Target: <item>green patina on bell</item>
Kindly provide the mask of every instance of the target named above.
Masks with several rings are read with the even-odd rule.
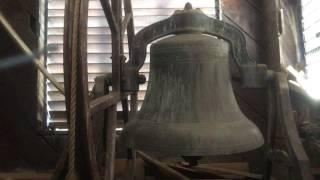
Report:
[[[151,67],[148,87],[143,105],[140,111],[134,119],[126,125],[121,136],[121,142],[129,147],[140,150],[154,152],[169,155],[196,156],[225,155],[249,151],[257,148],[263,145],[264,141],[260,131],[241,111],[236,101],[231,84],[229,72],[229,44],[222,40],[206,35],[191,33],[185,33],[163,39],[155,43],[151,47]]]

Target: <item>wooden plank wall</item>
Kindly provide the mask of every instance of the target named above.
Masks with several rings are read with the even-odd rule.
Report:
[[[269,68],[276,71],[280,71],[282,66],[292,65],[295,67],[297,63],[303,63],[302,44],[302,38],[299,32],[299,22],[298,5],[299,1],[293,0],[267,0],[263,1],[259,0],[223,0],[223,5],[224,13],[223,20],[233,25],[242,31],[245,36],[247,44],[246,46],[249,56],[258,63],[267,64]],[[263,90],[241,89],[239,83],[233,82],[234,90],[241,108],[248,117],[258,124],[258,125],[264,132],[266,128],[265,126],[267,110],[267,104],[266,95]],[[279,29],[279,8],[283,8],[283,31],[280,37],[278,33]]]
[[[223,0],[223,21],[229,23],[239,29],[244,35],[246,39],[246,47],[250,58],[254,60],[258,63],[265,63],[265,47],[263,37],[263,33],[264,19],[261,0]],[[265,134],[266,126],[267,108],[266,95],[265,90],[259,89],[245,89],[241,88],[240,82],[233,81],[233,85],[234,91],[239,105],[243,113],[259,127],[263,134]],[[261,165],[261,159],[258,157],[262,157],[262,149],[248,153],[243,154],[242,157],[245,160],[249,160],[251,167],[252,171],[257,172],[261,172],[263,167]],[[260,162],[256,160],[260,159]]]
[[[303,43],[300,28],[299,6],[300,0],[224,0],[224,20],[236,26],[245,34],[249,56],[257,62],[267,64],[269,68],[275,71],[282,71],[286,66],[291,65],[296,68],[302,64],[304,64],[303,51]],[[238,83],[234,83],[234,90],[241,108],[244,113],[260,127],[265,134],[266,129],[267,100],[265,92],[260,90],[245,90],[241,89]],[[288,179],[288,170],[286,165],[282,164],[276,164],[273,174],[281,179]],[[254,159],[262,152],[255,152],[248,156],[253,164],[258,165],[253,171],[260,171],[262,167],[258,166],[262,164]],[[277,145],[282,148],[285,144],[285,136],[280,132],[277,137]],[[282,18],[282,23],[280,20],[280,9],[283,9]],[[301,114],[298,109],[296,109],[298,116]]]
[[[299,13],[300,4],[300,0],[277,0],[267,1],[265,0],[263,4],[263,10],[265,18],[264,39],[266,48],[267,56],[265,61],[272,70],[279,71],[289,65],[295,67],[305,63],[303,52],[303,38],[301,32],[301,21]],[[282,18],[280,16],[280,9],[282,9]],[[279,19],[282,19],[280,22]]]
[[[262,8],[262,0],[223,0],[223,21],[229,23],[239,29],[244,35],[246,39],[246,47],[250,58],[254,60],[258,63],[265,63],[265,50],[262,31],[263,27],[264,18]],[[242,89],[239,82],[233,82],[235,93],[240,107],[245,114],[258,125],[264,133],[265,126],[266,110],[265,93],[263,90],[251,89]]]
[[[303,52],[303,41],[301,29],[302,29],[301,20],[299,14],[299,9],[300,5],[299,4],[300,2],[296,0],[281,0],[280,2],[280,6],[283,10],[282,35],[281,33],[280,40],[281,59],[280,62],[282,66],[286,67],[289,65],[299,69],[299,65],[301,65],[305,64],[305,60]]]
[[[242,31],[246,38],[247,48],[250,58],[260,63],[264,62],[263,58],[264,50],[264,45],[262,39],[262,33],[261,33],[263,26],[263,16],[261,8],[261,1],[257,0],[223,0],[223,20],[233,25]]]
[[[20,168],[25,168],[44,169],[53,167],[58,155],[39,134],[37,127],[37,71],[33,65],[29,63],[3,70],[0,71],[0,159],[0,170],[10,170]],[[0,0],[0,11],[7,17],[9,21],[21,37],[32,50],[36,50],[37,46],[37,35],[34,28],[36,27],[38,13],[36,0],[21,0],[17,1],[7,0]],[[13,57],[22,54],[22,53],[3,28],[0,25],[0,60],[7,57]]]

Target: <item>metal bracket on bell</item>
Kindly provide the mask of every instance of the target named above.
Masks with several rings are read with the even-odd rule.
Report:
[[[187,3],[184,10],[177,10],[171,17],[153,24],[143,29],[136,34],[133,40],[132,51],[129,61],[124,65],[124,77],[125,79],[123,87],[123,91],[137,91],[139,88],[136,75],[137,77],[139,70],[143,65],[145,61],[147,45],[155,40],[168,35],[192,31],[217,37],[225,40],[230,44],[232,56],[239,68],[251,65],[253,67],[257,66],[254,60],[250,59],[246,50],[246,43],[244,35],[235,27],[227,23],[207,16],[200,9],[192,9],[191,3]],[[248,81],[248,85],[253,83],[255,81]],[[248,68],[245,67],[244,70]]]

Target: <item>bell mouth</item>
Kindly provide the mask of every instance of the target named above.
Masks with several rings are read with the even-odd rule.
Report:
[[[246,122],[239,121],[227,123],[190,123],[186,124],[180,123],[173,123],[169,124],[161,123],[153,123],[141,121],[131,121],[125,128],[120,137],[120,143],[121,143],[130,148],[160,154],[176,156],[205,156],[228,155],[250,151],[259,148],[265,143],[262,135],[258,128],[250,121],[244,121]]]

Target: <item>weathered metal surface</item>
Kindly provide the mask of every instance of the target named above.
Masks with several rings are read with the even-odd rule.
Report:
[[[121,100],[120,93],[116,92],[111,92],[111,93],[97,98],[92,100],[90,103],[90,113],[93,114],[97,112],[102,111],[116,103],[120,101]]]
[[[111,10],[111,6],[109,0],[100,0],[101,5],[102,7],[107,20],[110,27],[110,29],[114,34],[119,32],[119,26],[116,21],[116,19],[113,12]]]
[[[122,62],[122,50],[123,52],[121,29],[122,29],[121,24],[121,17],[122,13],[121,9],[122,5],[122,1],[116,0],[111,0],[112,6],[111,8],[114,15],[114,19],[115,23],[119,28],[117,32],[112,32],[112,83],[112,92],[116,92],[120,93],[121,88],[120,86],[121,82]],[[105,110],[106,116],[106,146],[105,173],[104,180],[110,180],[114,179],[114,172],[115,152],[116,134],[115,130],[117,123],[116,103]],[[108,18],[108,22],[110,22],[109,20]]]
[[[265,148],[264,167],[264,173],[263,175],[265,180],[270,179],[271,175],[272,167],[272,163],[269,158],[268,155],[272,150],[274,147],[275,138],[276,126],[276,112],[275,114],[276,106],[276,98],[274,90],[274,81],[272,80],[271,79],[267,86],[268,106],[268,112],[267,131],[265,139],[266,139]]]
[[[95,106],[91,109],[92,119],[92,123],[95,129],[94,134],[95,150],[96,148],[97,159],[99,166],[101,174],[103,174],[103,169],[105,162],[105,158],[104,160],[107,144],[110,148],[110,142],[114,144],[114,140],[110,139],[115,137],[110,135],[109,131],[113,132],[117,125],[116,121],[110,121],[109,122],[110,118],[115,118],[109,116],[114,114],[108,112],[111,110],[108,110],[109,107],[121,100],[123,104],[123,117],[124,121],[127,121],[129,117],[128,108],[128,97],[129,93],[125,93],[120,95],[119,93],[109,93],[109,87],[112,85],[111,74],[107,74],[106,76],[99,76],[95,78],[94,99],[90,102],[95,105],[100,104],[99,106]],[[116,96],[113,101],[107,98],[109,97],[112,98],[115,94]],[[128,166],[131,166],[130,162],[128,162]],[[128,167],[129,171],[131,169]],[[108,109],[104,111],[104,109]],[[102,105],[105,107],[100,106]],[[108,134],[108,136],[105,135]],[[133,177],[133,175],[130,176]]]
[[[140,150],[156,152],[173,155],[178,155],[197,156],[230,154],[252,150],[261,146],[264,140],[258,128],[242,114],[235,99],[232,89],[229,72],[229,44],[223,40],[197,33],[184,33],[158,41],[151,46],[151,67],[148,87],[145,99],[140,111],[134,120],[128,123],[121,137],[123,142],[130,147]]]
[[[105,153],[105,144],[106,144],[105,140],[106,128],[105,129],[106,120],[104,111],[100,111],[95,113],[91,112],[89,112],[93,115],[91,117],[91,121],[93,125],[94,131],[94,139],[96,154],[97,161],[99,168],[100,173],[103,174],[103,168]],[[103,76],[99,76],[95,78],[94,98],[104,96],[105,94],[109,94],[109,84],[105,82],[105,77]],[[111,74],[107,74],[108,77]],[[91,100],[90,104],[93,101]]]
[[[126,14],[131,13],[132,15],[132,17],[127,25],[127,34],[129,49],[129,56],[131,56],[132,52],[132,46],[133,38],[135,34],[134,27],[133,14],[131,0],[124,0],[124,10]],[[121,27],[124,28],[126,27]]]
[[[95,97],[97,97],[90,101],[90,114],[94,114],[97,112],[102,111],[114,104],[124,99],[133,92],[124,92],[120,94],[121,93],[116,92],[112,92],[110,93],[99,97],[95,96]],[[139,75],[137,79],[139,84],[144,84],[146,81],[146,77],[143,75]],[[110,76],[106,77],[102,77],[105,79],[105,83],[109,85],[110,87],[112,84],[112,80]]]
[[[124,69],[125,81],[123,86],[125,91],[138,90],[137,77],[138,72],[144,63],[146,55],[146,48],[148,44],[155,40],[163,37],[168,35],[191,31],[218,37],[225,40],[230,44],[231,48],[231,54],[237,65],[241,68],[242,65],[255,65],[255,61],[251,60],[247,53],[246,48],[246,42],[243,34],[236,28],[229,24],[219,20],[211,18],[207,16],[198,9],[186,9],[182,11],[177,11],[169,18],[159,22],[153,24],[145,28],[136,34],[133,40],[132,51],[129,62],[126,64]]]

